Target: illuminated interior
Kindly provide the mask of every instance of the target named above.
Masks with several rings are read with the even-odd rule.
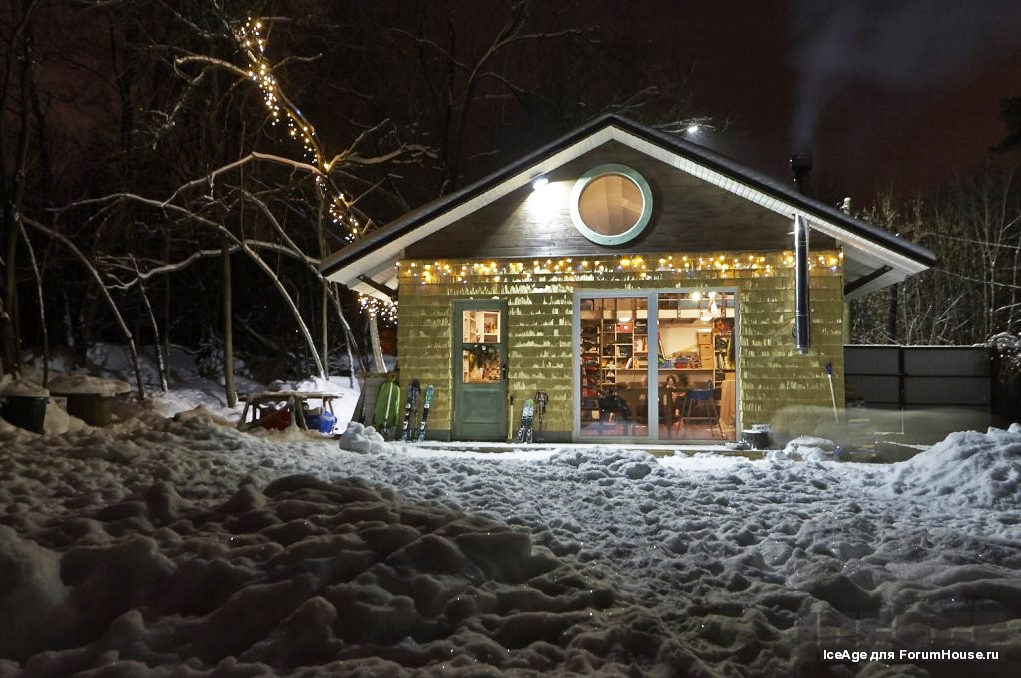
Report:
[[[731,291],[704,290],[678,291],[621,296],[579,292],[578,370],[578,425],[580,437],[643,438],[653,440],[734,440],[736,432],[736,295]]]

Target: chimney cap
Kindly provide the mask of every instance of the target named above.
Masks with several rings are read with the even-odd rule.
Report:
[[[807,153],[798,153],[791,156],[790,162],[791,170],[796,174],[809,172],[813,166],[813,158],[811,154]]]

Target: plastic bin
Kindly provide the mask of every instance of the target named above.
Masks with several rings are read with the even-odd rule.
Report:
[[[0,415],[12,425],[37,433],[43,433],[44,427],[46,410],[49,400],[48,396],[31,396],[7,395],[3,397],[4,402],[0,410]]]
[[[91,426],[105,426],[110,424],[112,420],[112,409],[113,397],[89,393],[91,394],[67,394],[67,405],[66,409],[69,414],[79,418]]]
[[[337,422],[337,417],[329,411],[324,411],[318,414],[308,415],[305,417],[308,428],[327,435],[332,434]]]

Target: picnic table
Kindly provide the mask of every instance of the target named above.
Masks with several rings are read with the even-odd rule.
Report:
[[[310,401],[321,401],[323,413],[327,412],[332,416],[331,429],[336,420],[332,404],[335,399],[340,398],[341,394],[325,392],[285,390],[286,391],[267,391],[239,395],[239,399],[245,403],[238,425],[239,429],[246,430],[256,426],[284,429],[291,425],[292,421],[297,428],[323,430],[317,426],[311,428],[309,424]],[[251,413],[252,420],[248,421]]]

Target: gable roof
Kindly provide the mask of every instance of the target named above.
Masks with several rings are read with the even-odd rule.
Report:
[[[849,216],[835,208],[801,194],[791,185],[783,184],[701,146],[611,113],[597,118],[502,169],[412,211],[327,257],[320,266],[324,275],[357,291],[378,296],[390,285],[395,287],[395,265],[406,247],[530,182],[536,175],[545,174],[612,139],[788,218],[802,215],[810,227],[839,241],[844,253],[845,298],[853,298],[900,281],[935,265],[936,257],[931,251]]]

